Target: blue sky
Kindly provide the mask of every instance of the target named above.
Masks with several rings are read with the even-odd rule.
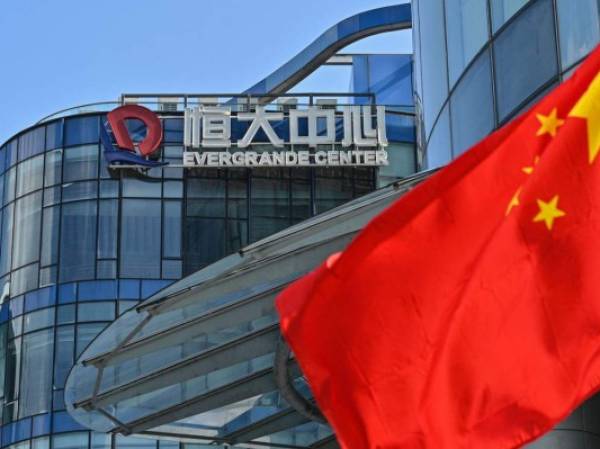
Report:
[[[155,0],[4,0],[0,6],[0,102],[0,143],[45,116],[61,109],[87,103],[115,100],[123,92],[150,92],[233,93],[242,91],[269,74],[307,45],[329,26],[360,11],[405,2],[403,0]],[[344,51],[363,52],[411,52],[410,30],[371,37],[353,45]],[[348,86],[347,71],[332,67],[321,69],[295,89],[307,91]]]

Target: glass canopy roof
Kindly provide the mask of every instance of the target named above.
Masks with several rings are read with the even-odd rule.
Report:
[[[171,437],[208,444],[226,443],[245,448],[278,447],[285,448],[336,447],[335,439],[327,425],[311,421],[288,405],[279,391],[273,372],[274,355],[279,339],[278,318],[274,308],[274,299],[285,286],[315,267],[330,254],[342,250],[371,218],[430,173],[422,173],[414,177],[398,182],[255,243],[175,283],[126,313],[105,329],[84,352],[71,372],[66,385],[65,398],[69,412],[80,423],[96,431]],[[310,400],[312,393],[292,359],[289,369],[290,380],[298,392]]]

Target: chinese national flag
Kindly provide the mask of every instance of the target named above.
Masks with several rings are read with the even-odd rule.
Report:
[[[548,431],[600,387],[600,143],[600,49],[596,49],[574,75],[527,112],[486,139],[393,204],[366,227],[343,253],[333,256],[317,270],[293,284],[276,299],[283,332],[309,382],[318,403],[344,449],[514,449]]]

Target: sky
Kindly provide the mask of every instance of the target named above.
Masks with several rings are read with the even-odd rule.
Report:
[[[140,92],[239,93],[262,79],[295,55],[328,28],[341,20],[364,10],[401,3],[407,0],[60,0],[2,0],[0,8],[0,145],[19,131],[58,110],[88,103],[117,100],[122,93]],[[344,52],[410,53],[412,47],[410,30],[369,37],[348,47]],[[348,88],[349,71],[336,67],[325,67],[301,83],[294,91],[337,90]]]

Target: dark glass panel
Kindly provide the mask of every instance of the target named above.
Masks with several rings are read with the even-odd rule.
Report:
[[[64,144],[68,146],[92,143],[97,143],[99,140],[99,121],[98,116],[92,116],[90,117],[83,117],[66,119],[65,121]]]
[[[62,147],[63,131],[63,125],[62,120],[59,120],[46,126],[46,150],[49,150]]]
[[[557,74],[557,64],[554,20],[552,0],[538,0],[530,6],[511,23],[496,39],[494,44],[495,58],[495,65],[496,91],[499,119],[504,119],[515,108]]]
[[[180,201],[164,201],[163,206],[164,234],[163,241],[163,257],[176,258],[181,257],[181,245],[182,223],[182,206]]]
[[[124,199],[122,204],[120,258],[120,277],[143,278],[160,278],[161,248],[161,200],[138,200]]]
[[[20,136],[18,143],[18,160],[23,160],[35,155],[43,152],[45,148],[45,127],[38,127]]]
[[[209,179],[187,178],[187,189],[186,196],[188,197],[186,215],[188,216],[217,218],[218,217],[225,217],[226,212],[225,191],[227,182],[223,179]]]
[[[117,257],[118,222],[118,200],[101,200],[99,203],[99,216],[98,247],[98,258],[103,258],[112,259]]]
[[[95,273],[96,245],[96,201],[85,201],[62,205],[60,275],[61,283],[75,280],[92,279]]]
[[[208,219],[188,216],[185,220],[185,229],[184,266],[184,275],[188,274],[201,268],[221,258],[225,255],[225,235],[226,231],[224,219]]]

